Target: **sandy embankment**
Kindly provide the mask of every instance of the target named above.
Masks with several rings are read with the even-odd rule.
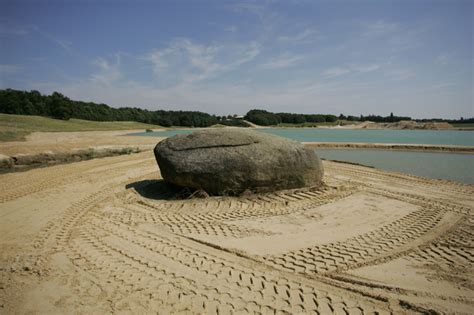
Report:
[[[446,122],[427,122],[405,121],[380,123],[376,122],[368,121],[358,122],[360,123],[342,125],[332,126],[319,126],[319,128],[338,129],[380,129],[403,130],[444,130],[459,129],[452,126],[452,125]]]
[[[4,172],[14,170],[21,170],[44,166],[71,162],[118,155],[136,153],[151,150],[161,138],[127,136],[127,134],[135,132],[142,132],[142,130],[132,130],[124,131],[119,131],[66,132],[39,132],[33,133],[27,137],[26,141],[8,142],[0,142],[0,172]]]
[[[419,144],[409,144],[387,143],[360,143],[330,142],[302,142],[307,146],[312,148],[345,149],[375,149],[390,150],[413,151],[441,152],[466,153],[474,153],[474,146],[445,145]]]
[[[65,152],[77,149],[82,149],[99,146],[135,146],[156,144],[156,138],[152,137],[141,137],[127,136],[127,134],[139,132],[143,132],[143,130],[121,130],[119,131],[97,131],[75,132],[34,132],[26,137],[26,141],[4,142],[0,142],[0,153],[5,155],[26,154],[30,154],[41,153],[46,151],[57,152]]]
[[[472,213],[474,186],[427,179],[352,165],[324,161],[326,186],[320,190],[308,189],[237,198],[230,197],[183,200],[176,200],[160,179],[160,174],[151,151],[137,154],[103,158],[0,175],[0,313],[168,313],[175,312],[228,314],[232,312],[251,313],[362,313],[397,314],[429,311],[471,313],[474,302],[473,262],[474,220]],[[60,149],[72,148],[78,143],[90,145],[104,144],[102,131],[97,138],[92,133],[88,140],[64,138]],[[156,142],[156,138],[109,137],[105,144],[126,144],[122,141]],[[26,146],[41,150],[54,144],[52,139],[43,139],[45,147],[33,141]]]

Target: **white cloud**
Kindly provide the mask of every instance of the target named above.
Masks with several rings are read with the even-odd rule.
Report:
[[[250,2],[240,2],[230,6],[230,9],[235,12],[242,13],[249,13],[261,17],[264,15],[265,7],[259,4],[254,3]]]
[[[297,44],[295,43],[308,43],[312,42],[317,39],[321,38],[318,31],[314,29],[308,28],[294,35],[290,35],[280,36],[276,39],[280,42]]]
[[[324,70],[322,73],[323,76],[330,78],[337,77],[342,75],[347,74],[351,72],[351,70],[347,68],[338,67],[334,67]]]
[[[359,72],[363,73],[375,71],[379,69],[380,69],[380,65],[376,64],[371,64],[367,65],[355,65],[351,67],[351,69],[357,72]]]
[[[449,57],[445,55],[440,55],[438,56],[434,59],[434,62],[439,65],[447,65],[449,61]]]
[[[152,63],[154,72],[157,77],[164,77],[167,73],[172,72],[180,75],[182,80],[191,81],[199,79],[203,79],[210,76],[219,70],[220,65],[215,61],[217,52],[220,48],[216,45],[212,44],[207,46],[194,43],[187,39],[176,39],[171,42],[169,46],[161,50],[154,50],[144,58]]]
[[[113,64],[103,58],[98,58],[92,62],[99,67],[99,71],[91,76],[90,80],[95,83],[99,83],[103,85],[110,86],[116,81],[122,77],[120,70],[120,65],[121,61],[120,58],[120,54],[116,54],[116,62]]]
[[[398,80],[404,80],[412,77],[416,75],[416,73],[413,69],[407,68],[401,68],[399,69],[393,69],[386,72],[385,71],[385,75],[393,79]]]
[[[374,22],[368,23],[365,24],[365,30],[362,36],[371,37],[386,35],[393,32],[397,31],[400,27],[398,25],[394,23],[390,23],[383,20],[379,20]]]
[[[371,72],[379,70],[381,68],[380,65],[376,64],[371,64],[361,65],[356,64],[345,67],[335,67],[327,69],[322,72],[322,75],[328,78],[332,78],[337,77],[351,73],[356,74],[362,74]]]
[[[300,55],[299,55],[284,54],[274,59],[272,59],[267,62],[263,63],[260,67],[260,68],[265,69],[274,69],[285,68],[293,66],[300,62],[300,61],[304,59],[304,56]]]
[[[250,44],[246,45],[240,47],[241,52],[238,52],[239,55],[235,61],[230,64],[230,67],[233,68],[240,65],[251,61],[257,57],[260,54],[261,50],[260,44],[256,42],[251,42]]]
[[[35,31],[42,36],[72,55],[77,55],[76,51],[72,49],[72,43],[68,41],[61,39],[50,33],[42,30],[38,27],[34,25],[32,27],[34,31]]]
[[[234,69],[241,65],[251,61],[259,55],[260,51],[260,45],[256,42],[240,45],[227,45],[214,43],[207,45],[199,44],[195,43],[188,39],[176,39],[171,42],[169,46],[160,50],[155,50],[146,55],[144,59],[152,63],[153,71],[157,78],[165,78],[170,74],[177,79],[175,83],[190,83],[194,81],[205,80]]]
[[[448,83],[441,83],[433,85],[428,88],[430,90],[437,90],[444,89],[448,87],[452,87],[457,85],[455,83],[451,83],[447,82]]]
[[[234,25],[230,25],[232,26],[229,26],[223,29],[226,31],[229,32],[237,32],[238,28],[238,27]]]
[[[168,67],[168,63],[166,60],[166,55],[172,52],[170,49],[165,49],[167,50],[159,51],[157,50],[152,52],[147,55],[144,59],[150,61],[153,65],[153,71],[157,74],[159,73],[167,67]]]

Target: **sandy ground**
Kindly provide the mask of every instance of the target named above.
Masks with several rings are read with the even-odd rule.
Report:
[[[6,142],[0,142],[0,154],[8,155],[41,153],[46,151],[59,152],[66,152],[73,149],[93,147],[98,146],[141,145],[156,144],[158,138],[154,137],[147,137],[127,136],[127,134],[139,132],[143,132],[143,129],[139,130],[102,131],[72,132],[34,132],[26,137],[26,141]],[[159,131],[157,128],[155,131]]]
[[[95,314],[114,313],[276,313],[363,314],[367,313],[392,314],[425,312],[472,313],[474,302],[473,261],[474,219],[472,213],[474,186],[427,179],[352,165],[325,161],[325,187],[319,190],[310,189],[236,198],[229,197],[182,200],[176,200],[163,183],[151,151],[143,153],[85,161],[0,175],[0,314],[67,313]],[[90,133],[90,140],[58,141],[65,147],[92,142],[96,134]],[[140,141],[156,141],[156,139],[136,138]]]

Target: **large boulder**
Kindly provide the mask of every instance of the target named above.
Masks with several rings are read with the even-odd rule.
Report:
[[[265,192],[283,189],[288,189],[320,185],[323,177],[323,165],[313,150],[307,148],[298,142],[261,132],[235,129],[215,129],[198,131],[185,135],[178,135],[164,140],[157,144],[154,150],[155,156],[164,180],[175,185],[197,189],[202,189],[211,194],[224,195],[236,195],[248,190],[254,192]]]

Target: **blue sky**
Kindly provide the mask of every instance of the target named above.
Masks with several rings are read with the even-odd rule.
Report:
[[[151,109],[198,110],[216,114],[243,114],[254,107],[280,112],[351,114],[407,115],[418,118],[433,117],[457,118],[473,116],[473,19],[474,1],[374,1],[298,1],[98,1],[0,1],[0,88],[34,89],[47,94],[57,90],[73,99],[106,103],[113,106],[136,106]]]

